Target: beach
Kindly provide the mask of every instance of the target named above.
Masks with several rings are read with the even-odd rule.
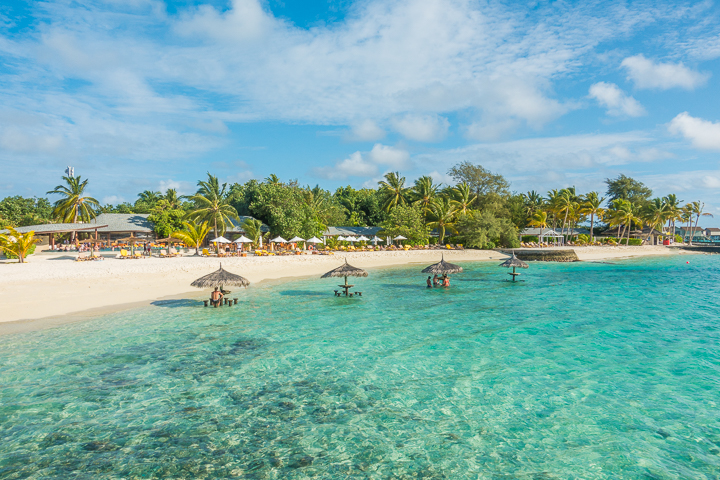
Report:
[[[218,269],[220,263],[229,271],[246,277],[253,283],[274,279],[321,275],[337,266],[346,259],[350,263],[362,269],[416,264],[420,267],[439,261],[442,254],[448,262],[496,261],[506,258],[506,254],[491,250],[411,251],[398,251],[338,253],[331,255],[312,255],[229,258],[199,257],[191,255],[175,258],[150,258],[138,260],[118,260],[109,256],[104,261],[86,262],[74,262],[77,253],[44,253],[31,256],[26,264],[6,263],[0,265],[0,334],[36,329],[95,317],[102,314],[169,298],[204,298],[208,293],[191,287],[191,281]],[[616,247],[573,247],[581,261],[595,261],[640,256],[678,254],[677,249],[660,246],[620,246]],[[418,270],[418,277],[409,281],[425,282]],[[329,281],[328,288],[333,286],[335,282]]]

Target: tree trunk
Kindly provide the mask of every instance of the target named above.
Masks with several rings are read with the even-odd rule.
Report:
[[[565,235],[565,226],[566,224],[569,211],[570,210],[566,210],[565,216],[563,222],[562,231],[562,235]]]
[[[217,222],[217,218],[214,218],[214,233],[216,238],[218,238]],[[216,253],[219,254],[219,242],[217,242],[215,243],[216,249]]]
[[[591,243],[594,243],[594,213],[592,213],[591,216],[591,226],[590,233]]]
[[[73,219],[73,223],[77,223],[78,213],[78,208],[76,205],[74,209],[75,210]],[[73,231],[72,234],[71,238],[71,242],[74,243],[76,242],[76,231]]]

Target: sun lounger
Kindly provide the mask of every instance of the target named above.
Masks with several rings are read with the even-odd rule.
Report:
[[[142,259],[143,257],[142,252],[138,252],[140,251],[136,252],[135,253],[133,258],[138,259]]]

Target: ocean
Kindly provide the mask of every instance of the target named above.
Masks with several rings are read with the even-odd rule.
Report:
[[[515,284],[497,262],[464,263],[465,272],[452,276],[450,288],[427,289],[421,265],[370,270],[367,278],[351,279],[363,297],[337,298],[332,292],[342,280],[315,278],[264,282],[233,294],[240,302],[233,307],[205,308],[196,300],[167,301],[56,328],[0,337],[0,479],[165,479],[169,478],[334,479],[715,479],[720,478],[720,266],[719,256],[678,255],[602,262],[532,263]]]

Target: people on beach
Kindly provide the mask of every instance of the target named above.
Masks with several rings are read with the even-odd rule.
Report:
[[[221,302],[223,297],[223,293],[220,291],[218,287],[215,287],[215,289],[211,294],[211,300],[213,304],[213,305],[222,303]]]
[[[427,288],[433,288],[432,277],[430,276],[428,276],[427,281]]]

